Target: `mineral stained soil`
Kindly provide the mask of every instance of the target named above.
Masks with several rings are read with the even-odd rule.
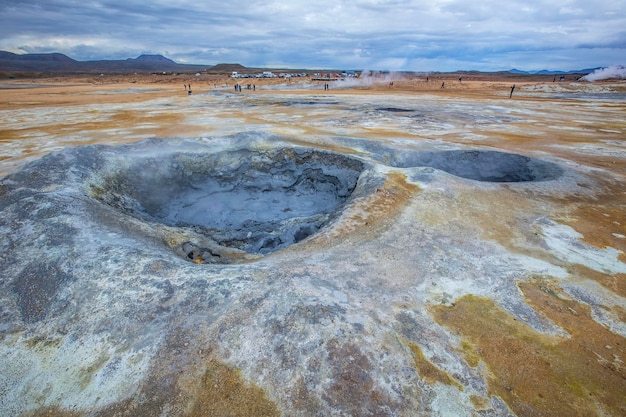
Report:
[[[623,82],[585,83],[519,82],[511,100],[507,80],[449,82],[443,91],[438,80],[396,79],[394,83],[333,83],[329,92],[310,81],[275,81],[235,94],[232,81],[194,78],[194,95],[187,95],[182,81],[169,84],[148,75],[138,80],[45,80],[20,89],[20,80],[3,82],[0,112],[0,415],[7,416],[583,416],[626,416],[626,86]]]

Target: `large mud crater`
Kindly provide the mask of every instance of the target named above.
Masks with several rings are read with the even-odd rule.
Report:
[[[462,178],[485,182],[500,182],[504,183],[546,181],[558,179],[563,173],[563,169],[556,164],[522,155],[490,150],[451,150],[447,151],[427,151],[398,153],[391,161],[392,166],[405,168],[416,167],[429,167],[441,170]]]
[[[225,151],[212,154],[181,153],[135,158],[131,164],[106,175],[93,193],[98,199],[127,214],[150,223],[157,223],[172,227],[191,229],[202,239],[192,239],[176,248],[177,252],[188,259],[198,262],[226,263],[235,262],[238,257],[223,248],[241,251],[251,254],[267,254],[299,242],[316,232],[333,218],[351,194],[363,169],[363,162],[337,154],[309,149],[292,148],[288,149],[241,150]]]

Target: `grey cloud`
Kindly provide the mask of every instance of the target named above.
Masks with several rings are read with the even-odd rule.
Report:
[[[434,67],[422,70],[449,70],[448,65],[480,66],[484,69],[495,69],[507,64],[523,67],[530,62],[542,62],[547,68],[553,58],[544,51],[558,51],[559,62],[568,69],[584,61],[589,66],[613,64],[605,61],[617,55],[625,56],[626,7],[619,1],[608,0],[596,5],[576,0],[557,3],[544,0],[470,2],[457,0],[445,2],[392,0],[316,1],[271,1],[243,2],[239,0],[194,2],[156,0],[149,2],[130,0],[123,1],[77,2],[66,0],[27,0],[17,3],[0,3],[0,49],[28,52],[63,52],[76,59],[125,58],[138,53],[169,53],[171,58],[203,64],[238,62],[250,66],[278,63],[293,67],[353,67],[388,62],[410,64],[427,62]],[[422,69],[409,67],[380,69]]]

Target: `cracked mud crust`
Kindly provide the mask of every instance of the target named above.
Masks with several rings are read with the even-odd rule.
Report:
[[[568,332],[565,337],[550,337],[537,332],[511,315],[488,299],[472,296],[466,296],[456,301],[453,307],[432,307],[436,320],[464,339],[462,351],[473,368],[483,362],[487,365],[484,371],[490,394],[500,396],[517,415],[620,415],[626,413],[626,405],[623,401],[623,394],[626,390],[626,338],[612,332],[592,319],[589,307],[569,298],[554,282],[538,280],[519,285],[530,305]]]

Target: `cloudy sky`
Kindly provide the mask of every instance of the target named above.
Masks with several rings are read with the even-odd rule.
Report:
[[[238,63],[251,67],[323,68],[427,71],[537,69],[578,69],[626,63],[626,0],[330,0],[226,0],[0,0],[0,49],[18,53],[61,52],[77,60],[124,59],[142,54],[161,54],[178,62],[199,64]]]

